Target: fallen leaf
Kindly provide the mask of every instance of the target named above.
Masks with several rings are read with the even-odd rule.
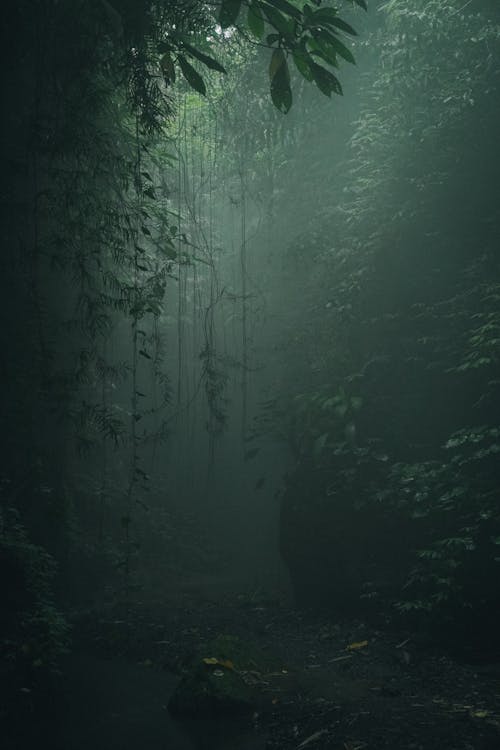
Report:
[[[409,638],[407,638],[395,646],[396,649],[399,649],[404,647],[411,639]]]
[[[234,670],[234,663],[230,660],[220,660],[214,657],[206,657],[202,659],[204,663],[211,666],[222,666],[226,668],[226,669],[230,669]]]
[[[329,663],[331,663],[353,658],[352,655],[346,655],[338,657],[328,660]]]
[[[346,650],[350,651],[357,650],[364,648],[368,645],[368,640],[363,640],[363,641],[351,643],[346,648]]]
[[[324,729],[318,731],[311,735],[303,741],[297,746],[297,750],[301,750],[310,744],[321,738],[322,736],[328,732],[328,730]]]

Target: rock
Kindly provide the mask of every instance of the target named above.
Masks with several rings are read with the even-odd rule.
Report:
[[[270,697],[265,695],[265,689],[269,684],[266,676],[279,668],[275,659],[266,655],[252,644],[230,635],[221,635],[198,649],[188,664],[182,677],[169,702],[168,708],[173,715],[184,716],[207,716],[234,715],[244,713],[252,713],[266,702],[270,702]]]

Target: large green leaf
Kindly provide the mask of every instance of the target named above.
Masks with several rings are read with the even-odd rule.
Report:
[[[356,30],[350,25],[348,23],[337,17],[332,17],[328,22],[328,24],[334,26],[347,33],[353,36],[357,36]]]
[[[222,0],[218,19],[220,26],[224,29],[234,24],[238,17],[242,4],[242,0]]]
[[[328,40],[329,42],[336,51],[343,59],[352,64],[355,64],[355,60],[354,56],[350,50],[341,42],[339,38],[331,34]]]
[[[336,66],[336,60],[338,54],[345,60],[355,65],[355,58],[348,48],[340,41],[336,35],[324,29],[317,30],[313,29],[312,32],[316,45],[311,48],[318,50],[329,64]]]
[[[181,70],[186,80],[190,86],[201,94],[206,96],[206,87],[202,77],[185,58],[183,55],[179,55],[178,59]]]
[[[182,42],[184,47],[191,55],[199,60],[210,69],[215,70],[222,73],[226,73],[225,69],[218,61],[202,52],[197,49],[186,42]]]
[[[284,52],[281,48],[278,48],[273,51],[269,67],[269,75],[271,82],[275,76],[278,70],[281,66],[285,64],[286,58]]]
[[[300,10],[293,5],[287,0],[266,0],[267,3],[273,6],[282,12],[294,18],[299,21],[303,20],[302,19],[302,14]]]
[[[251,32],[257,39],[261,39],[265,30],[265,23],[261,7],[255,2],[254,2],[249,6],[247,18],[247,24]]]
[[[299,72],[307,81],[313,81],[313,76],[310,65],[310,55],[304,50],[300,49],[296,49],[292,51],[292,56],[296,67]]]
[[[319,32],[313,31],[314,37],[307,42],[312,55],[318,55],[330,65],[336,67],[337,67],[337,52],[331,43],[329,39],[322,36],[323,32]]]
[[[286,17],[280,12],[273,7],[268,5],[263,5],[262,8],[270,24],[283,36],[288,39],[294,39],[294,25],[292,20]]]
[[[342,88],[337,78],[332,73],[316,63],[314,61],[311,65],[311,69],[314,81],[322,93],[329,97],[334,93],[342,95]]]
[[[313,22],[317,24],[327,24],[331,22],[338,19],[338,11],[333,8],[320,8],[313,12],[310,17]]]
[[[341,30],[353,36],[357,36],[357,33],[353,27],[338,16],[338,11],[334,8],[328,7],[322,7],[317,10],[313,11],[307,4],[304,8],[305,25],[309,28],[314,28],[318,29],[324,27],[333,27]]]
[[[279,48],[273,51],[269,68],[271,97],[273,102],[277,109],[286,114],[292,106],[292,94],[290,86],[290,76],[287,62],[283,49]]]
[[[305,4],[303,8],[303,12],[306,22],[310,23],[312,21],[314,12],[308,4]]]

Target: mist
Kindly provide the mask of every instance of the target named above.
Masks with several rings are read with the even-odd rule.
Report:
[[[7,4],[1,35],[3,111],[2,126],[2,436],[0,487],[0,739],[4,748],[192,750],[356,750],[400,747],[415,750],[495,750],[500,744],[498,627],[499,623],[500,283],[499,244],[500,14],[490,0],[406,0],[303,3],[298,0],[224,0],[220,3],[42,0]]]

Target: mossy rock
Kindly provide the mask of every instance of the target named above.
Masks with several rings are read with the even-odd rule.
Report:
[[[218,637],[201,647],[187,665],[185,672],[169,702],[169,709],[172,714],[187,716],[232,715],[250,712],[269,700],[262,689],[267,686],[266,676],[281,668],[276,659],[266,655],[257,647],[234,636],[220,635]]]

